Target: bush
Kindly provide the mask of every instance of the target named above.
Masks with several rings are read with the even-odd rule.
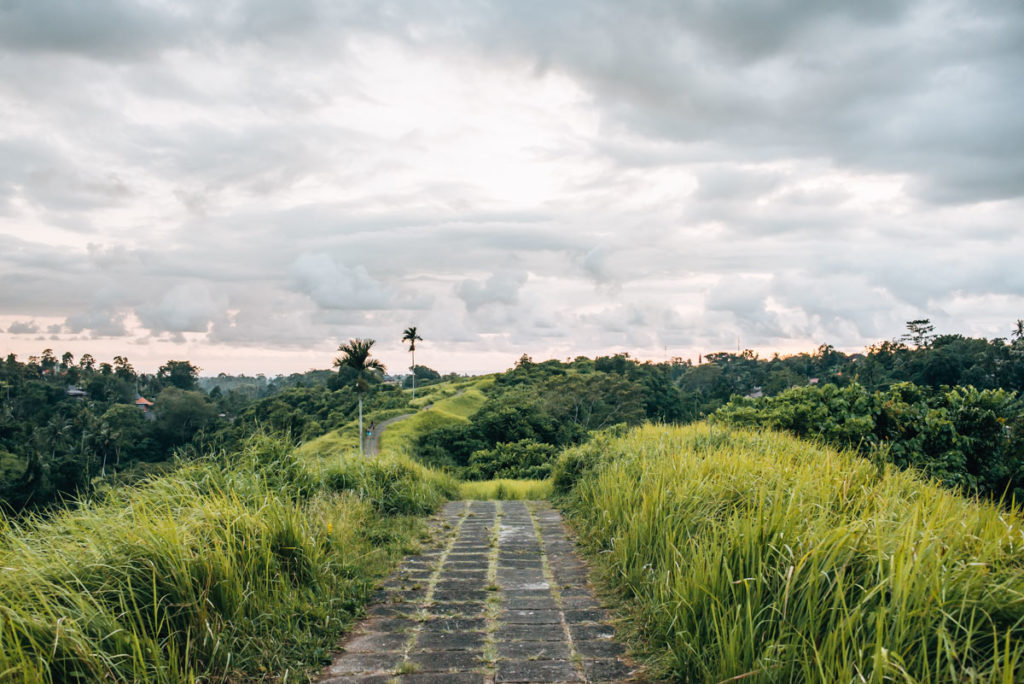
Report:
[[[625,424],[619,424],[595,433],[590,441],[582,445],[564,450],[553,464],[551,473],[553,484],[553,489],[556,494],[567,494],[579,480],[592,471],[602,462],[612,440],[621,437],[629,430]]]
[[[325,488],[331,491],[352,491],[371,504],[378,512],[388,515],[424,515],[435,511],[445,500],[456,498],[458,494],[458,485],[452,477],[431,470],[405,457],[383,457],[372,459],[347,458],[326,467],[321,477]]]
[[[734,426],[781,429],[801,437],[818,438],[833,446],[856,449],[875,460],[891,463],[901,468],[914,467],[943,482],[947,486],[996,498],[1008,495],[1024,499],[1024,435],[1018,427],[1024,415],[1015,393],[999,390],[978,390],[970,386],[935,390],[902,382],[883,392],[869,392],[855,383],[842,388],[831,385],[791,389],[773,398],[749,399],[736,398],[716,412],[711,421]]]
[[[557,451],[556,447],[527,439],[509,443],[499,443],[493,448],[474,452],[469,460],[469,467],[466,471],[466,480],[488,480],[500,478],[509,479],[544,479],[548,477]]]

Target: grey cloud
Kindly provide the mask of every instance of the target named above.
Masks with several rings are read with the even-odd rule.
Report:
[[[866,2],[783,0],[754,7],[736,0],[549,3],[445,0],[408,4],[327,1],[148,4],[101,0],[85,10],[70,1],[0,2],[0,215],[0,312],[16,320],[52,315],[68,321],[55,335],[124,335],[137,319],[150,331],[129,331],[145,341],[195,339],[231,346],[309,348],[347,336],[372,335],[386,341],[415,318],[441,342],[504,351],[577,344],[605,350],[618,346],[703,345],[799,338],[889,336],[908,314],[949,311],[958,298],[1000,297],[1014,303],[1024,294],[1019,217],[1024,209],[1024,95],[1016,84],[1024,70],[1024,11],[1017,0]],[[386,109],[409,61],[421,59],[439,70],[462,70],[539,86],[528,116],[551,117],[553,126],[521,144],[564,190],[540,199],[508,200],[456,172],[422,175],[416,160],[463,135],[435,122],[383,134],[339,111],[339,92]],[[894,199],[875,202],[857,183],[881,176]],[[368,81],[378,50],[396,71],[381,84]],[[574,103],[546,111],[551,95]]]
[[[613,280],[609,266],[608,259],[609,249],[602,245],[594,248],[587,252],[583,257],[581,261],[581,266],[584,272],[597,283],[603,284]]]
[[[96,59],[120,62],[151,59],[166,50],[186,46],[197,48],[215,39],[226,39],[237,44],[284,41],[292,47],[302,48],[313,34],[319,47],[326,47],[326,33],[349,26],[382,24],[388,12],[376,9],[377,3],[363,2],[336,3],[300,0],[284,3],[262,0],[210,5],[199,1],[169,4],[136,2],[131,0],[101,0],[85,4],[71,0],[8,0],[0,9],[0,40],[6,45],[23,50],[76,54]]]
[[[362,265],[351,267],[338,264],[327,255],[306,254],[299,257],[292,266],[291,273],[297,291],[305,293],[321,308],[347,310],[389,308],[394,294],[372,277]]]
[[[699,172],[699,185],[694,198],[699,201],[734,201],[749,202],[778,188],[784,181],[782,174],[776,171],[770,171],[744,168],[733,165],[713,165]]]
[[[468,279],[462,281],[456,288],[456,294],[465,304],[468,311],[473,312],[483,306],[490,304],[513,305],[517,303],[520,289],[527,282],[527,273],[523,271],[501,270],[494,273],[484,281]]]
[[[70,333],[80,333],[87,330],[95,337],[121,337],[129,334],[125,324],[128,312],[106,307],[98,307],[89,309],[69,316],[66,320],[64,326]]]
[[[227,306],[226,298],[212,293],[207,283],[189,282],[176,285],[167,291],[156,304],[141,304],[135,310],[142,324],[153,333],[163,333],[206,332],[211,324],[224,316]],[[179,335],[176,339],[183,339]]]
[[[1024,108],[1024,95],[1013,85],[1024,68],[1024,10],[1019,3],[999,0],[961,5],[922,2],[822,3],[793,0],[753,8],[747,3],[560,3],[558,10],[527,3],[495,5],[484,45],[500,47],[547,70],[566,70],[583,79],[598,93],[601,106],[610,117],[651,138],[710,145],[768,158],[827,156],[860,169],[908,173],[918,179],[927,196],[962,202],[1024,195],[1019,151],[1024,145],[1021,117],[1006,115]]]
[[[23,321],[25,322],[15,321],[8,327],[7,332],[11,334],[37,334],[40,330],[39,326],[33,321]]]
[[[72,0],[9,0],[0,7],[0,42],[9,49],[29,50],[84,54],[100,58],[111,59],[146,56],[161,48],[174,44],[181,38],[186,27],[181,10],[150,3],[143,4],[129,0],[105,0],[98,2],[83,3]]]
[[[741,332],[745,336],[751,335],[758,339],[765,339],[787,337],[787,332],[783,328],[776,313],[767,309],[767,299],[771,283],[763,278],[726,276],[708,292],[705,301],[706,308],[711,312],[730,313],[734,316],[737,326],[737,332]]]

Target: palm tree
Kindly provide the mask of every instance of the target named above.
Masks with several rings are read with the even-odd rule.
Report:
[[[374,370],[385,371],[385,366],[378,360],[369,358],[371,348],[375,344],[375,340],[355,338],[346,343],[340,344],[337,350],[343,354],[334,360],[334,365],[339,368],[339,374],[343,368],[350,368],[356,371],[356,388],[358,397],[359,413],[359,435],[360,455],[363,455],[363,426],[362,403],[363,394],[368,386],[365,376],[368,371]]]
[[[412,372],[412,399],[415,400],[415,341],[422,341],[422,337],[417,334],[417,329],[415,326],[411,326],[404,331],[402,341],[404,342],[408,341],[410,343],[409,350],[412,355],[412,364],[411,368]]]

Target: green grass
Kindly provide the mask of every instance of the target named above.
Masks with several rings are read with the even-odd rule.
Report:
[[[485,403],[486,399],[483,389],[493,383],[493,377],[487,376],[483,378],[444,384],[431,387],[448,393],[445,397],[436,399],[430,408],[422,409],[411,417],[391,425],[381,434],[381,451],[406,455],[412,455],[417,438],[432,430],[445,425],[468,422],[470,416],[478,410]]]
[[[700,424],[683,428],[643,427],[618,438],[606,437],[563,453],[553,475],[564,505],[613,596],[626,608],[626,628],[636,649],[653,665],[655,675],[687,682],[1024,682],[1024,515],[962,498],[910,472],[880,471],[867,460],[778,434],[737,431]]]
[[[483,405],[486,400],[483,390],[494,382],[493,375],[450,382],[444,382],[421,389],[417,387],[417,397],[409,409],[392,409],[364,414],[364,427],[373,422],[380,423],[389,418],[400,415],[413,414],[411,418],[391,424],[381,435],[380,451],[403,455],[412,455],[413,446],[420,435],[442,425],[464,422]],[[307,457],[359,452],[358,418],[337,429],[305,443],[298,447],[298,454]],[[432,405],[429,409],[419,410],[428,405]]]
[[[322,456],[328,454],[338,455],[350,452],[359,452],[359,434],[358,417],[340,428],[303,443],[298,448],[298,454],[302,456]],[[364,414],[364,429],[373,422],[380,423],[389,418],[412,413],[415,409],[385,409]]]
[[[459,486],[459,499],[488,500],[540,500],[549,498],[552,492],[552,483],[551,479],[543,480],[521,480],[500,479],[486,481],[462,482]]]
[[[442,400],[453,396],[462,390],[473,387],[483,389],[494,383],[494,375],[480,376],[454,381],[444,382],[424,387],[417,387],[416,391],[417,397],[409,403],[416,408],[421,408],[427,405],[436,403]]]
[[[458,492],[452,479],[404,459],[311,458],[297,456],[286,441],[257,435],[240,452],[216,455],[134,488],[113,489],[104,499],[45,519],[0,520],[0,680],[7,682],[153,682],[234,681],[262,679],[300,680],[324,660],[375,585],[401,555],[414,550],[425,528],[418,518]]]

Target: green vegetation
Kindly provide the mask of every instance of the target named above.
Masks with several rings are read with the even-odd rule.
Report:
[[[382,374],[385,370],[385,366],[379,360],[369,358],[371,348],[375,344],[375,340],[355,338],[338,346],[338,350],[342,355],[334,360],[334,365],[339,367],[339,377],[344,370],[354,374],[354,382],[358,399],[358,412],[359,452],[362,456],[364,450],[363,429],[363,397],[370,385],[370,379],[377,372]]]
[[[549,498],[552,492],[552,480],[497,479],[497,480],[461,482],[459,488],[459,498],[477,500],[541,500]]]
[[[473,380],[432,386],[421,390],[421,396],[416,400],[417,404],[424,402],[419,412],[407,419],[390,426],[381,436],[381,449],[411,456],[415,454],[416,444],[425,435],[448,426],[467,424],[470,416],[474,415],[487,400],[484,390],[493,383],[493,378],[488,376]]]
[[[230,389],[229,377],[220,378],[227,390],[215,383],[208,395],[198,390],[198,368],[186,361],[169,361],[153,375],[138,374],[124,356],[115,357],[114,364],[99,363],[86,353],[77,364],[69,353],[58,359],[47,349],[41,357],[32,357],[24,364],[11,355],[0,366],[0,507],[9,511],[40,510],[73,502],[98,487],[129,483],[170,469],[175,452],[200,454],[214,447],[234,451],[255,431],[269,431],[284,435],[295,444],[314,439],[336,428],[346,429],[357,415],[359,398],[352,373],[317,371],[263,383],[260,396],[243,388]],[[379,377],[366,374],[363,398],[370,415],[390,415],[408,409],[407,396],[397,387],[381,383]],[[154,400],[151,408],[136,405],[138,395]]]
[[[567,365],[553,360],[538,364],[523,356],[512,370],[498,375],[476,396],[466,397],[463,411],[455,404],[453,419],[418,427],[415,442],[410,445],[415,456],[429,465],[447,468],[466,478],[484,480],[497,478],[545,479],[560,448],[586,440],[592,431],[618,423],[637,424],[645,418],[648,402],[660,407],[656,396],[648,396],[643,385],[616,373],[596,370],[594,362],[583,358]],[[451,397],[456,402],[463,397]]]
[[[205,457],[135,488],[110,488],[100,500],[44,518],[4,521],[0,536],[0,667],[5,682],[152,682],[233,681],[283,677],[286,681],[318,666],[367,598],[377,578],[389,570],[398,556],[415,548],[415,538],[424,531],[417,518],[458,492],[453,480],[400,457],[368,460],[336,455],[321,459],[297,456],[288,441],[255,434],[238,451]]]
[[[16,511],[54,506],[89,490],[94,479],[134,469],[152,473],[155,463],[166,462],[173,451],[214,426],[217,416],[217,407],[195,388],[198,369],[186,361],[168,361],[155,375],[139,376],[126,358],[118,355],[112,363],[99,363],[87,353],[76,364],[70,352],[58,359],[49,348],[39,357],[31,357],[23,364],[10,354],[0,366],[0,509]],[[137,390],[155,401],[152,408],[135,405]]]
[[[1024,502],[1024,407],[1014,392],[957,387],[934,390],[909,383],[897,383],[885,391],[870,392],[856,383],[841,388],[834,385],[794,388],[772,398],[746,399],[736,397],[712,416],[713,421],[741,427],[764,427],[788,431],[798,436],[819,439],[834,446],[856,449],[872,460],[920,470],[948,486],[998,499],[1004,496]]]
[[[189,361],[169,361],[154,375],[137,374],[124,356],[109,364],[45,353],[22,364],[11,355],[0,367],[0,503],[15,513],[0,526],[0,679],[14,681],[230,681],[301,676],[319,662],[366,598],[374,582],[424,531],[419,519],[450,498],[531,499],[555,495],[572,517],[611,590],[625,603],[635,645],[661,673],[681,681],[1018,681],[1024,678],[1024,543],[1024,408],[1015,390],[1024,385],[1024,333],[1010,343],[933,335],[928,320],[910,321],[905,339],[878,344],[863,355],[843,355],[825,344],[813,354],[763,360],[751,353],[706,355],[700,362],[641,363],[625,355],[536,363],[524,355],[508,372],[466,380],[413,365],[416,398],[383,378],[366,339],[341,345],[337,373],[317,371],[275,380],[219,377],[204,395]],[[380,458],[358,458],[363,411],[371,424],[410,413],[382,433]],[[1004,499],[1001,504],[973,502],[924,480],[917,470],[953,489]],[[134,405],[136,392],[156,399],[151,410]],[[714,413],[710,424],[666,428]],[[410,327],[404,341],[421,340]]]
[[[415,345],[416,341],[422,341],[422,337],[418,335],[416,326],[407,327],[403,333],[402,342],[409,342],[409,350],[411,354],[411,367],[412,372],[410,376],[412,393],[412,399],[415,400],[415,393],[417,374],[417,366],[415,362]],[[440,376],[435,371],[434,375]]]
[[[1024,385],[1024,338],[1018,325],[1011,331],[1011,340],[970,338],[955,334],[933,335],[929,320],[908,321],[907,333],[898,339],[880,342],[866,349],[865,353],[845,354],[824,343],[814,353],[762,359],[750,350],[735,354],[723,352],[704,355],[696,366],[681,360],[669,365],[668,374],[680,393],[682,421],[687,422],[706,417],[737,395],[773,396],[793,387],[827,383],[843,386],[856,382],[870,391],[883,391],[895,384],[907,382],[936,389],[946,386],[970,386],[980,389],[1003,389],[1020,390]]]
[[[555,467],[554,486],[608,587],[627,605],[627,626],[636,648],[654,664],[657,673],[678,681],[823,682],[1014,682],[1024,678],[1024,516],[987,503],[973,502],[924,481],[911,472],[878,467],[861,457],[771,432],[756,433],[700,424],[682,428],[646,426],[623,435],[605,434],[563,453]]]

